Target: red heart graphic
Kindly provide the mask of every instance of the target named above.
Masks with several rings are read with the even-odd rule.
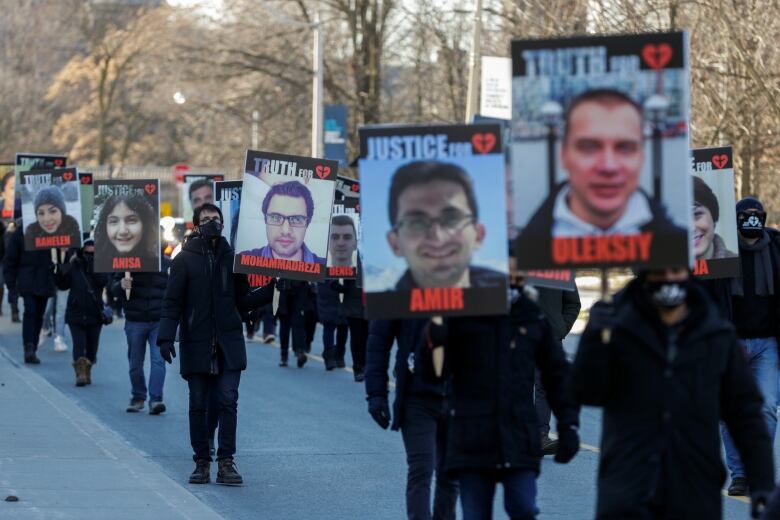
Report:
[[[471,139],[471,142],[475,151],[480,154],[485,154],[489,152],[493,149],[496,144],[497,139],[495,135],[491,133],[485,133],[483,134],[474,134]]]
[[[330,174],[331,170],[332,169],[328,166],[319,165],[315,167],[315,172],[320,179],[324,179],[325,178]]]
[[[62,178],[67,182],[71,181],[73,178],[73,173],[71,172],[65,172],[62,174]]]
[[[81,184],[86,185],[90,184],[91,182],[91,176],[81,176],[80,179]]]
[[[59,167],[63,166],[64,162],[63,159],[54,159],[53,163],[54,163],[55,166]]]
[[[354,192],[358,192],[359,190],[359,185],[357,184],[352,184],[351,187],[351,191]]]
[[[664,68],[668,64],[672,57],[673,53],[672,47],[666,43],[662,43],[657,45],[653,44],[646,44],[641,51],[641,55],[646,64],[651,68],[655,70],[659,70]]]
[[[156,189],[156,185],[151,183],[145,185],[144,188],[147,194],[151,195],[155,193]]]
[[[711,160],[711,161],[718,169],[722,169],[727,165],[728,161],[728,157],[725,153],[720,155],[714,155]]]

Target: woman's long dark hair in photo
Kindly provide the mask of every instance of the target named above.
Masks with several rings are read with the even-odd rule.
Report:
[[[95,243],[95,252],[96,266],[100,272],[111,266],[111,259],[119,257],[140,257],[142,267],[147,271],[150,264],[155,265],[159,263],[160,252],[159,235],[159,220],[158,215],[151,203],[142,195],[113,195],[106,200],[102,208],[94,231]],[[130,210],[138,215],[143,226],[141,239],[135,247],[129,253],[120,253],[112,243],[107,230],[108,217],[121,202],[125,204]]]

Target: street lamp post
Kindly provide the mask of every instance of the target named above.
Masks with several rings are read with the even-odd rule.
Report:
[[[314,10],[314,20],[311,26],[313,31],[313,55],[312,106],[312,156],[316,158],[322,158],[323,154],[323,99],[322,95],[323,85],[323,61],[322,44],[323,42],[319,10]]]
[[[662,124],[667,112],[669,106],[669,102],[665,96],[658,94],[652,94],[645,102],[643,107],[647,118],[652,123],[652,152],[651,156],[652,162],[653,186],[653,197],[657,200],[661,200],[662,180],[662,164],[663,160],[662,139]]]
[[[544,123],[547,128],[547,159],[548,181],[548,191],[551,195],[554,191],[556,186],[556,157],[555,152],[557,136],[556,131],[563,112],[562,106],[556,101],[551,100],[544,103],[540,110]]]
[[[252,115],[251,138],[251,146],[253,150],[258,150],[259,142],[259,110],[253,110]]]

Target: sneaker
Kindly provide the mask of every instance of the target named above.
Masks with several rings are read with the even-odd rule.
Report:
[[[296,363],[298,368],[303,368],[303,367],[306,363],[308,359],[308,357],[305,352],[299,352],[297,356],[297,361]]]
[[[40,364],[40,361],[36,354],[36,347],[32,344],[25,344],[24,347],[24,362],[28,364]]]
[[[189,478],[189,484],[205,484],[210,482],[210,460],[206,459],[200,459],[196,461],[196,466]]]
[[[339,358],[336,360],[336,364],[337,368],[345,368],[346,366],[345,362],[343,358]]]
[[[218,461],[218,472],[216,480],[216,484],[231,485],[238,486],[243,484],[243,477],[237,472],[235,464],[232,458],[230,459],[223,459]]]
[[[748,488],[747,481],[745,477],[734,477],[732,480],[727,492],[729,496],[747,496],[748,492]]]
[[[149,415],[158,415],[166,411],[166,407],[162,401],[151,401],[149,404]]]
[[[275,342],[276,338],[277,337],[273,334],[266,334],[263,338],[263,342],[267,344],[269,344]]]
[[[288,351],[282,351],[280,357],[279,367],[287,367],[288,365]]]
[[[135,399],[131,399],[129,406],[126,408],[126,412],[130,413],[134,413],[139,412],[144,408],[145,403],[143,399],[137,399],[133,398]]]
[[[54,341],[54,351],[57,352],[64,352],[68,351],[68,347],[61,335],[60,336],[59,334],[55,336]]]
[[[555,455],[557,450],[558,442],[556,439],[551,439],[549,436],[545,435],[541,439],[541,450],[543,455]]]

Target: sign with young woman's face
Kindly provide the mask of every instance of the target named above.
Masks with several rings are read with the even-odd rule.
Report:
[[[81,247],[81,211],[78,175],[76,168],[57,168],[50,170],[35,170],[21,173],[21,184],[20,195],[22,203],[22,215],[24,234],[25,249],[29,251],[43,250],[55,248]]]
[[[738,247],[736,204],[734,186],[734,176],[731,146],[724,147],[692,149],[693,195],[693,221],[691,231],[693,238],[693,250],[695,257],[694,275],[700,278],[722,278],[739,277],[741,269]]]
[[[94,184],[95,228],[94,232],[95,248],[95,272],[159,272],[161,252],[159,214],[159,179],[144,180],[96,180]]]
[[[16,195],[16,186],[21,184],[21,173],[30,170],[50,170],[56,168],[63,168],[67,166],[67,157],[61,155],[37,153],[17,153],[15,157],[15,176],[3,176],[2,191],[4,203],[2,213],[2,217],[8,219],[14,218],[14,207]]]

